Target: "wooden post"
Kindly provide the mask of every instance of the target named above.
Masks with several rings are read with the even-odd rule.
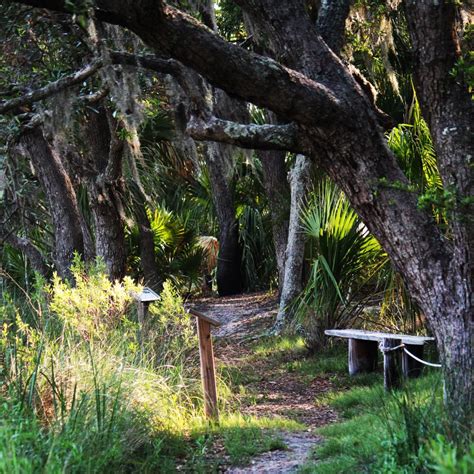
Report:
[[[148,312],[149,303],[147,302],[138,301],[137,304],[137,310],[138,320],[140,327],[142,327],[147,318]]]
[[[149,306],[152,302],[157,301],[161,298],[154,291],[148,287],[144,287],[141,293],[133,295],[137,302],[137,317],[139,325],[138,330],[138,340],[141,348],[143,351],[143,340],[144,324],[146,323],[148,312]]]
[[[402,358],[402,371],[404,376],[412,378],[419,377],[422,372],[423,364],[422,364],[411,357],[403,351]],[[424,345],[419,345],[405,344],[407,350],[422,360],[423,356]]]
[[[149,304],[148,302],[137,301],[137,316],[139,325],[138,328],[138,341],[141,349],[143,352],[143,348],[144,338],[143,336],[144,332],[144,325],[147,319]]]
[[[206,417],[214,420],[218,419],[217,397],[217,393],[214,362],[213,350],[211,336],[211,327],[210,323],[199,318],[197,319],[199,343],[201,375],[203,390],[204,391],[205,413]]]
[[[384,338],[382,343],[384,363],[384,386],[385,390],[391,390],[400,387],[401,381],[401,376],[400,372],[401,366],[401,355],[400,353],[401,349],[389,350],[401,345],[401,339]]]
[[[361,372],[370,372],[376,370],[378,360],[378,345],[377,341],[364,340],[351,338],[349,341],[349,360],[348,358],[349,366],[349,374],[354,375]]]
[[[213,349],[211,335],[211,325],[216,326],[220,326],[219,322],[201,313],[191,309],[189,313],[197,317],[197,330],[199,342],[200,360],[201,376],[204,395],[204,405],[206,417],[218,422],[217,392],[215,369]]]

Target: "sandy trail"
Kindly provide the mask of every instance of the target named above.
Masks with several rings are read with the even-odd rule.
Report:
[[[255,375],[254,379],[245,386],[257,395],[257,402],[242,406],[241,413],[267,417],[278,416],[294,419],[307,425],[307,431],[291,432],[282,431],[278,433],[288,449],[268,452],[255,457],[248,466],[228,468],[225,472],[232,474],[261,473],[295,473],[306,461],[314,448],[322,439],[313,433],[315,428],[337,420],[336,413],[328,407],[320,406],[316,407],[314,402],[317,397],[332,388],[331,382],[320,377],[308,382],[299,375],[277,368],[273,359],[264,357],[252,362],[252,371]],[[248,341],[266,332],[272,325],[277,312],[278,299],[274,296],[262,293],[256,293],[222,298],[204,298],[193,302],[190,306],[221,322],[222,326],[213,330],[213,336],[216,342],[216,359],[227,366],[242,367],[251,350],[248,346]]]

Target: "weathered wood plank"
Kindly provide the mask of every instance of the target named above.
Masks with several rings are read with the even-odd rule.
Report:
[[[378,345],[377,341],[354,339],[349,339],[349,353],[348,357],[349,367],[349,374],[354,375],[363,372],[371,372],[377,369],[378,355]]]
[[[204,394],[205,410],[206,417],[214,420],[218,420],[217,393],[215,371],[213,350],[211,336],[211,323],[201,317],[197,317],[197,329],[199,341],[201,376]]]
[[[426,342],[434,340],[434,337],[418,336],[399,334],[393,334],[381,332],[352,329],[332,329],[324,331],[326,335],[344,338],[365,340],[382,342],[385,339],[401,339],[405,344],[416,345],[422,345]]]
[[[384,360],[384,386],[385,390],[391,390],[400,387],[401,383],[401,349],[393,350],[393,349],[402,343],[401,339],[385,338],[382,343],[383,356]]]
[[[188,310],[190,314],[205,321],[206,321],[212,325],[217,327],[221,326],[221,323],[217,320],[206,315],[192,308]]]

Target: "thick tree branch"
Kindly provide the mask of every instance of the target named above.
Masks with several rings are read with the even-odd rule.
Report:
[[[254,104],[267,108],[288,119],[314,125],[316,121],[322,124],[338,121],[341,117],[343,105],[327,85],[309,78],[298,72],[288,68],[273,60],[250,52],[227,42],[202,25],[191,16],[177,9],[152,0],[132,1],[122,0],[115,2],[111,0],[96,0],[95,5],[95,12],[98,19],[127,27],[136,33],[148,44],[164,55],[169,55],[193,69],[207,79],[210,83]],[[20,3],[63,11],[68,11],[64,1],[54,0],[21,0]],[[281,101],[282,96],[290,96],[292,101]],[[268,88],[268,83],[272,84],[272,89]]]
[[[159,73],[172,75],[178,78],[183,75],[185,66],[180,63],[180,62],[173,59],[162,58],[156,55],[149,54],[147,55],[140,55],[119,51],[110,51],[110,58],[113,64],[125,65],[139,67],[152,70]]]
[[[319,10],[317,21],[317,25],[318,31],[329,47],[338,55],[344,43],[345,23],[353,0],[322,0]]]
[[[33,104],[33,103],[44,99],[72,86],[82,82],[97,72],[102,65],[102,61],[95,61],[82,69],[70,75],[64,77],[43,87],[16,98],[1,102],[0,105],[0,114],[4,114],[19,107]]]
[[[270,125],[242,124],[213,117],[209,120],[205,121],[194,116],[190,121],[187,127],[187,131],[193,139],[203,141],[216,141],[251,149],[278,150],[298,152],[302,148],[298,143],[298,130],[296,124],[276,125]]]

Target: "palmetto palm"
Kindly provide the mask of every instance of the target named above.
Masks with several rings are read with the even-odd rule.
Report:
[[[343,327],[353,320],[361,310],[360,300],[363,286],[371,281],[383,259],[383,253],[377,241],[370,234],[348,202],[343,193],[328,179],[323,179],[312,193],[302,216],[302,228],[308,237],[307,248],[310,269],[307,283],[297,303],[297,313],[305,331],[307,344],[312,350],[324,344],[324,329],[335,327]]]

